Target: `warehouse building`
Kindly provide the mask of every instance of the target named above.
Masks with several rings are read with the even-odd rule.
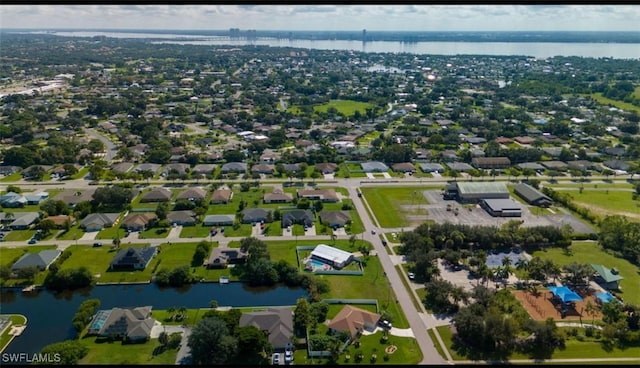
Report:
[[[544,207],[549,207],[552,203],[552,199],[533,187],[525,183],[519,183],[514,186],[514,192],[528,203],[535,206]]]
[[[522,217],[522,210],[520,206],[517,202],[510,198],[504,199],[483,199],[481,202],[481,206],[491,215],[495,217]]]
[[[446,199],[455,199],[461,202],[472,203],[476,203],[484,199],[505,199],[509,198],[509,191],[504,183],[498,182],[455,182],[453,183],[449,183],[446,187],[444,197]]]

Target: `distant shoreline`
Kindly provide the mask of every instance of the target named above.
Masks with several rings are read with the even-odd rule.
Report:
[[[368,30],[344,31],[249,30],[171,30],[149,29],[71,29],[65,28],[47,29],[13,28],[11,29],[0,29],[0,32],[14,32],[45,33],[55,35],[59,32],[94,32],[147,34],[173,36],[184,37],[194,40],[194,37],[230,37],[236,39],[266,38],[298,40],[335,40],[371,42],[378,41],[415,43],[416,42],[520,42],[524,43],[535,42],[539,43],[550,42],[573,43],[640,43],[640,32],[620,31],[479,31],[382,31]]]

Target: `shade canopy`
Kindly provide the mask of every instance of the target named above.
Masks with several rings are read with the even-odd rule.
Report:
[[[603,292],[605,293],[595,293],[595,295],[602,303],[606,303],[612,301],[618,301],[612,294],[608,292]]]
[[[549,286],[548,288],[553,294],[561,299],[563,303],[566,303],[576,301],[582,301],[583,299],[576,293],[567,287],[565,286]]]

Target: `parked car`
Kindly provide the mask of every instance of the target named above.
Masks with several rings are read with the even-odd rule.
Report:
[[[28,242],[28,244],[36,244],[37,242],[38,241],[34,238],[31,238]]]
[[[285,363],[287,363],[287,364],[293,361],[293,354],[292,350],[288,349],[286,349],[285,352]]]
[[[415,278],[415,274],[413,272],[409,272],[408,274],[408,278],[411,280],[414,280]]]
[[[392,323],[387,320],[380,320],[379,322],[380,326],[386,329],[391,329],[392,327]]]
[[[375,235],[376,233],[376,231],[372,229],[371,232],[371,234]]]
[[[101,242],[95,242],[94,244],[93,242],[93,247],[100,247],[104,244]]]
[[[279,365],[280,363],[280,354],[278,353],[274,353],[272,357],[273,366],[274,365]]]

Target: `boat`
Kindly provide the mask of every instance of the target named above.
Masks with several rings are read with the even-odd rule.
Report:
[[[229,282],[229,277],[227,276],[220,276],[219,281],[220,284],[228,284]]]
[[[36,290],[37,288],[37,286],[35,285],[30,285],[28,286],[23,288],[22,291],[23,292],[32,292]]]

